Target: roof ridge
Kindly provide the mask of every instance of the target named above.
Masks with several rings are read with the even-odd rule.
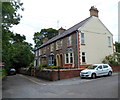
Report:
[[[61,38],[66,36],[67,35],[68,35],[76,30],[80,27],[84,25],[92,16],[89,17],[80,22],[69,28],[61,34],[60,35],[56,35],[56,36],[50,39],[45,43],[38,47],[37,49],[44,47],[44,46],[49,44]]]

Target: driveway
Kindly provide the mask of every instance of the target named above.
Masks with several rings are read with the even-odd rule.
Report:
[[[103,77],[95,79],[80,79],[80,77],[63,80],[57,81],[51,82],[53,81],[49,81],[38,79],[30,76],[20,75],[22,74],[18,74],[13,76],[8,76],[6,80],[3,81],[3,98],[117,98],[118,96],[118,74],[114,74],[113,76],[109,77]]]

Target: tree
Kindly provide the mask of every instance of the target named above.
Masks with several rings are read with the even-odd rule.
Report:
[[[115,46],[116,52],[120,53],[120,43],[119,42],[115,42]]]
[[[11,0],[10,2],[3,2],[2,5],[2,27],[5,29],[9,29],[9,28],[13,26],[11,25],[15,25],[19,24],[20,20],[21,17],[22,19],[22,16],[18,13],[17,13],[20,8],[23,12],[24,8],[22,8],[23,3],[16,2],[15,0]]]
[[[2,5],[2,62],[3,62],[8,66],[9,66],[10,60],[10,54],[9,56],[10,52],[9,49],[11,48],[12,44],[10,42],[12,39],[13,32],[10,31],[10,29],[13,25],[17,25],[20,21],[20,19],[22,16],[18,13],[17,12],[19,9],[24,10],[22,7],[23,3],[19,3],[15,1],[11,0],[10,2],[3,2]]]
[[[2,3],[2,32],[3,33],[2,36],[3,36],[2,39],[2,44],[3,48],[2,53],[2,59],[5,64],[8,67],[6,68],[12,67],[16,67],[14,68],[19,69],[21,67],[25,67],[29,66],[29,65],[33,60],[32,45],[26,42],[25,41],[26,37],[23,35],[22,37],[21,35],[16,33],[15,35],[14,33],[10,31],[10,28],[14,25],[15,25],[19,24],[20,20],[22,17],[18,12],[17,14],[18,10],[23,10],[22,6],[23,4],[24,3],[19,3],[15,1],[11,0],[11,2],[6,2]]]
[[[9,57],[10,55],[10,59],[11,65],[10,63],[11,66],[9,67],[16,67],[14,68],[18,69],[22,67],[28,67],[29,65],[33,60],[34,56],[32,52],[31,53],[31,48],[30,44],[29,44],[25,42],[14,42],[9,50],[10,54]]]
[[[43,39],[46,38],[50,39],[55,36],[58,35],[58,30],[51,28],[47,28],[49,29],[41,29],[41,31],[39,32],[34,33],[34,38],[33,39],[35,43],[35,47],[39,46],[43,44]]]

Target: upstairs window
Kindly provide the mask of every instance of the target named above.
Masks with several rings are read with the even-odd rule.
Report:
[[[58,40],[56,43],[56,50],[62,49],[62,40]]]
[[[54,44],[53,42],[50,46],[50,51],[53,52],[54,50]]]
[[[72,46],[72,36],[69,36],[67,40],[67,44],[68,48],[70,46]]]
[[[111,46],[111,39],[112,38],[108,37],[108,46]]]
[[[85,37],[84,33],[81,33],[81,44],[85,44]]]
[[[39,49],[39,57],[41,54],[41,49]]]
[[[47,53],[46,52],[46,47],[44,47],[43,50],[43,54]]]

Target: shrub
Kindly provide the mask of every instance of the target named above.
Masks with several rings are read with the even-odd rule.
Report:
[[[48,66],[48,64],[41,64],[43,68],[47,68]]]
[[[102,63],[114,65],[120,65],[120,61],[119,63],[120,58],[118,53],[114,53],[114,54],[106,56],[102,62]]]
[[[43,67],[41,63],[38,67],[38,68],[40,71]]]
[[[58,69],[58,66],[50,66],[51,69]]]

